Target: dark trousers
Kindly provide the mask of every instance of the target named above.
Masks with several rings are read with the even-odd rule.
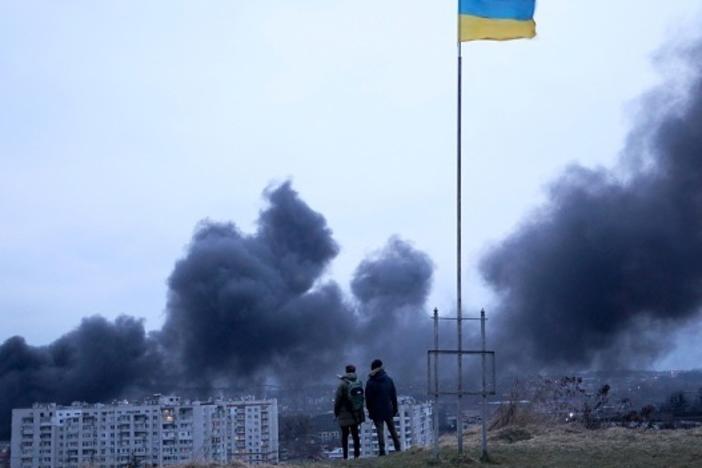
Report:
[[[341,426],[341,438],[343,453],[343,458],[348,460],[348,437],[350,432],[353,439],[354,449],[354,458],[358,458],[360,455],[360,447],[359,428],[356,424],[351,426]]]
[[[383,420],[373,420],[376,430],[378,439],[379,451],[379,455],[385,455],[385,445],[384,428],[384,424],[386,424],[394,445],[395,451],[400,452],[401,448],[400,442],[395,426],[394,421],[392,416]]]

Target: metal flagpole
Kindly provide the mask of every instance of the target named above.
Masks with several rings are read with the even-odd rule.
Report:
[[[481,397],[481,461],[489,461],[489,458],[487,448],[487,393],[486,370],[486,332],[485,327],[486,317],[484,309],[481,312],[480,320],[481,332],[481,364],[482,374]]]
[[[437,353],[434,357],[434,396],[433,419],[433,437],[434,435],[433,444],[433,452],[434,458],[438,459],[439,455],[439,412],[438,414],[439,392],[438,361],[439,357]],[[436,307],[434,310],[434,350],[439,351],[439,319],[438,315],[439,311]],[[430,376],[431,369],[430,368],[429,374]]]
[[[462,334],[462,276],[461,272],[462,248],[462,220],[461,211],[462,189],[462,163],[461,159],[462,151],[462,48],[460,36],[460,24],[459,27],[459,36],[457,44],[457,67],[458,65],[457,84],[457,214],[457,317],[457,346],[458,352],[457,356],[458,362],[457,415],[456,419],[457,429],[457,441],[459,454],[463,454],[463,416],[462,412],[463,382],[463,373],[462,369],[463,365],[462,354],[463,349]]]

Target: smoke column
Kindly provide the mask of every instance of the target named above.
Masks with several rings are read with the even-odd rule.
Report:
[[[173,350],[188,377],[208,380],[225,370],[233,375],[249,377],[265,370],[281,371],[287,367],[304,366],[327,365],[334,356],[326,355],[327,349],[338,353],[354,335],[353,312],[344,303],[339,287],[333,283],[315,284],[329,262],[338,254],[338,248],[323,217],[309,208],[286,183],[267,194],[270,206],[260,214],[257,232],[251,236],[242,235],[234,225],[206,222],[200,225],[184,259],[178,262],[169,280],[168,318],[163,330],[163,338],[166,348]]]
[[[390,239],[386,246],[380,251],[363,261],[356,270],[351,285],[352,291],[359,304],[360,325],[359,346],[361,362],[369,369],[369,362],[376,357],[381,357],[390,370],[417,381],[420,368],[418,364],[424,359],[431,340],[431,324],[426,306],[427,299],[431,289],[434,266],[430,258],[425,254],[413,248],[410,244],[396,237]]]
[[[640,120],[624,152],[625,174],[572,166],[551,186],[548,203],[526,220],[517,231],[492,250],[482,262],[482,272],[488,283],[498,292],[501,303],[497,319],[490,331],[498,334],[496,348],[508,355],[503,361],[522,366],[528,361],[537,368],[572,367],[613,368],[649,364],[673,345],[666,333],[697,318],[702,302],[702,45],[680,54],[688,65],[689,81],[682,95],[672,94],[672,83],[650,95],[644,102]]]

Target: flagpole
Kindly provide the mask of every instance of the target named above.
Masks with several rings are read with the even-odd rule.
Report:
[[[463,360],[462,324],[463,320],[462,307],[462,212],[462,96],[462,45],[460,35],[460,22],[459,24],[459,37],[457,43],[457,161],[457,210],[456,214],[457,224],[457,247],[456,251],[457,259],[457,347],[458,351],[457,356],[458,361],[457,416],[456,420],[457,428],[457,442],[459,455],[463,453],[463,416],[462,412],[463,382]],[[459,3],[459,22],[460,20],[460,1]]]

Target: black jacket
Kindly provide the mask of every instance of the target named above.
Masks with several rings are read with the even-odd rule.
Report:
[[[365,391],[366,404],[370,419],[377,421],[383,420],[394,417],[398,411],[398,407],[396,391],[393,381],[382,368],[370,372]]]

